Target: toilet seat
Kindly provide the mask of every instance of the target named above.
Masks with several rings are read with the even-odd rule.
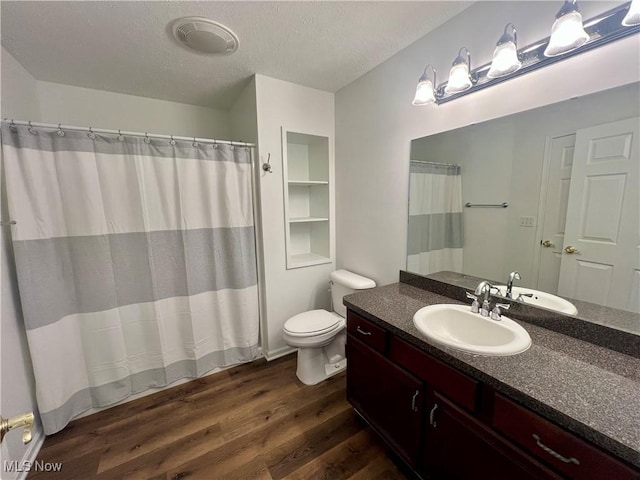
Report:
[[[284,323],[284,332],[288,335],[295,337],[302,337],[322,335],[341,329],[344,318],[337,314],[323,309],[318,309],[301,313],[292,317]]]

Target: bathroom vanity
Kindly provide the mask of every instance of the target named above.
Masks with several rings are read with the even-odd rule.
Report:
[[[416,474],[424,478],[478,478],[506,479],[575,478],[640,479],[640,359],[519,320],[534,342],[529,350],[513,356],[491,357],[473,355],[433,343],[418,331],[411,320],[415,312],[426,305],[463,302],[405,283],[398,283],[346,296],[343,303],[347,306],[347,397],[356,410]]]

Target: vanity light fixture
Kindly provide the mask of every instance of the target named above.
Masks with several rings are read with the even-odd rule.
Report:
[[[431,104],[436,102],[435,90],[436,80],[436,71],[431,64],[426,66],[422,75],[419,79],[414,98],[412,104],[416,106]],[[432,71],[432,79],[427,74],[429,67]]]
[[[445,88],[445,93],[451,94],[455,93],[459,93],[470,89],[473,83],[470,72],[471,56],[469,51],[466,47],[462,47],[459,51],[457,56],[454,61],[450,70],[449,79]],[[466,56],[463,56],[463,50],[466,51]]]
[[[495,48],[492,62],[471,70],[471,55],[466,47],[461,48],[451,68],[449,80],[437,86],[434,66],[427,65],[417,84],[413,105],[441,104],[552,64],[632,35],[640,33],[640,0],[624,3],[583,22],[575,0],[565,0],[552,28],[552,35],[517,50],[517,31],[511,23],[507,24]],[[428,68],[433,69],[433,79],[428,78]]]
[[[580,47],[586,43],[590,37],[584,29],[583,25],[582,16],[577,5],[577,0],[566,0],[556,16],[556,19],[552,27],[552,32],[547,46],[544,52],[545,57],[553,57],[567,53]]]
[[[623,26],[631,26],[640,25],[640,0],[633,0],[630,5],[627,14],[621,22]]]
[[[520,69],[522,65],[517,52],[517,31],[512,23],[508,23],[505,27],[503,35],[500,38],[494,51],[491,67],[487,73],[487,78],[496,78],[508,75]],[[508,32],[510,26],[512,33]]]

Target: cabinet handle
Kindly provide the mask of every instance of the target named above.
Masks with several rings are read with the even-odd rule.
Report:
[[[370,332],[365,331],[360,328],[360,326],[357,326],[356,331],[357,329],[357,332],[363,335],[368,336],[372,335],[372,333]]]
[[[419,390],[416,390],[412,398],[412,411],[417,412],[418,410],[418,409],[416,405],[416,401],[419,394]]]
[[[429,422],[431,426],[435,428],[437,425],[437,424],[434,417],[436,411],[438,407],[438,405],[436,402],[430,412],[429,418]]]
[[[539,435],[532,434],[532,436],[536,442],[539,447],[554,457],[565,463],[573,463],[577,465],[581,465],[580,464],[579,460],[574,457],[568,458],[563,456],[547,446],[541,443]]]

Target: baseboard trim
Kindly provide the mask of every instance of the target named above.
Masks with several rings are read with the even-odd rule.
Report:
[[[298,350],[289,346],[285,346],[269,353],[266,349],[263,349],[263,354],[267,361],[271,361],[295,352]]]
[[[35,423],[32,432],[32,439],[22,458],[20,465],[25,465],[29,464],[33,466],[42,447],[45,440],[45,436],[42,427],[39,423]],[[22,471],[14,478],[17,480],[25,480],[30,472],[26,471]]]

